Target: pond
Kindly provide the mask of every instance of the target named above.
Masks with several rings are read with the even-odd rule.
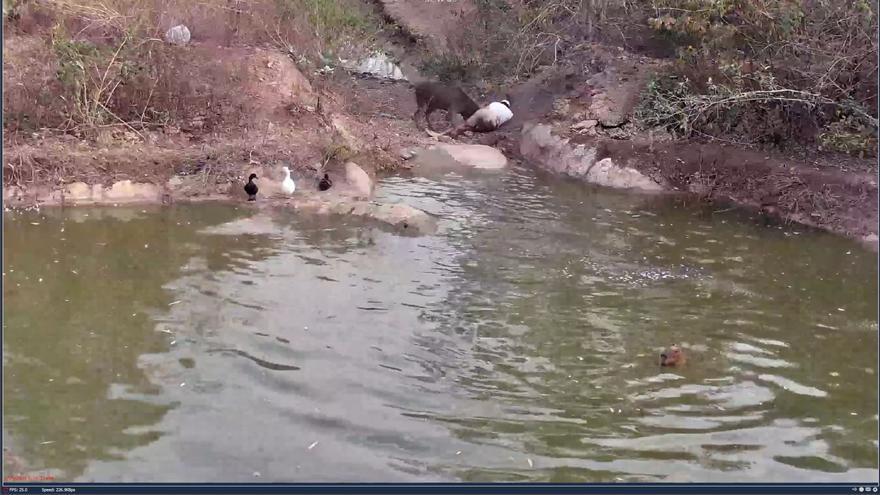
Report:
[[[506,172],[385,178],[378,187],[378,201],[403,201],[438,216],[440,228],[433,236],[404,236],[364,220],[222,204],[163,207],[49,209],[4,215],[3,317],[4,441],[22,471],[75,481],[543,481],[566,482],[633,481],[878,481],[877,258],[850,241],[799,227],[767,225],[742,213],[593,188],[516,166]],[[659,368],[657,354],[673,342],[684,347],[690,360],[684,368]]]

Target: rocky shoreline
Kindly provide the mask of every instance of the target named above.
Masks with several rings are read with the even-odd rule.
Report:
[[[704,169],[702,163],[712,152],[704,150],[699,157],[700,164],[688,163],[689,154],[681,151],[670,158],[679,165],[673,172],[620,143],[611,146],[598,140],[585,144],[555,135],[552,125],[528,124],[523,129],[519,150],[523,157],[541,168],[601,186],[651,193],[685,194],[711,202],[722,202],[756,212],[770,219],[787,223],[793,222],[853,239],[874,252],[878,251],[877,218],[877,181],[871,176],[853,177],[769,162],[760,166],[748,163],[751,157],[743,150],[739,150],[738,167],[714,161]],[[809,202],[789,208],[780,207],[781,197],[785,192],[773,182],[781,178],[788,180],[789,188],[795,188],[794,195],[807,198],[827,194],[839,200],[831,208],[821,209]],[[730,178],[748,176],[743,169],[751,166],[753,173],[763,173],[745,185]],[[689,165],[697,170],[682,171]],[[657,154],[669,152],[658,148]],[[689,161],[695,161],[691,152]]]
[[[200,177],[188,177],[175,176],[162,184],[124,180],[107,185],[76,182],[59,187],[44,185],[27,188],[8,186],[4,188],[4,203],[6,210],[23,209],[35,206],[73,207],[78,206],[122,206],[138,204],[164,204],[212,201],[240,202],[243,198],[242,184],[236,181],[217,184],[206,190]],[[322,214],[342,214],[368,218],[412,233],[423,234],[433,233],[436,229],[436,221],[427,213],[404,204],[377,204],[370,201],[373,185],[367,173],[353,162],[347,162],[345,168],[347,173],[343,181],[326,193],[309,190],[309,184],[302,184],[294,197],[286,197],[281,193],[278,181],[266,180],[260,184],[260,201],[253,204],[256,209],[273,208],[290,208]],[[272,173],[266,169],[251,167],[245,174],[255,173],[264,177],[271,177]]]
[[[707,201],[717,201],[754,211],[776,221],[797,223],[848,237],[876,252],[879,246],[877,231],[877,181],[869,174],[857,175],[825,172],[771,162],[757,164],[749,162],[748,152],[734,149],[730,158],[739,166],[726,169],[717,156],[711,161],[712,167],[702,167],[714,150],[702,150],[698,157],[681,146],[672,151],[663,144],[647,143],[642,153],[638,152],[638,139],[630,141],[592,139],[580,143],[577,136],[560,137],[559,126],[544,123],[526,122],[519,133],[507,131],[507,152],[540,168],[600,186],[656,194],[686,194]],[[332,175],[337,186],[328,194],[317,194],[310,183],[299,190],[294,198],[281,198],[275,168],[261,165],[234,169],[223,178],[210,180],[203,174],[184,175],[176,174],[167,179],[152,177],[139,181],[124,179],[107,184],[80,181],[54,186],[44,182],[25,186],[5,185],[3,197],[5,207],[14,209],[35,206],[120,205],[139,203],[167,204],[185,202],[243,200],[243,177],[253,173],[268,179],[260,182],[263,204],[322,213],[349,214],[373,219],[415,233],[433,233],[437,222],[422,211],[403,205],[375,205],[370,202],[373,186],[372,175],[353,162],[347,162]],[[410,148],[398,148],[396,167],[428,167],[446,164],[453,166],[483,169],[500,169],[508,165],[508,158],[496,148],[480,144],[440,143],[430,139],[409,137]],[[802,197],[809,198],[823,194],[839,199],[822,210],[812,209],[809,201],[787,208],[778,206],[783,192],[773,182],[783,180]],[[656,161],[663,156],[677,166],[671,169]],[[299,182],[316,171],[301,170]],[[747,177],[747,183],[731,181],[730,177]],[[748,177],[744,168],[759,176]],[[484,136],[470,136],[471,142]]]
[[[166,204],[211,201],[241,202],[246,198],[241,181],[220,181],[209,185],[202,175],[174,175],[165,182],[121,180],[107,185],[79,181],[54,187],[47,184],[40,184],[29,187],[6,186],[2,192],[6,210],[24,209],[33,207],[120,206],[139,204]],[[375,183],[368,173],[356,163],[350,161],[345,163],[332,188],[325,192],[319,192],[309,180],[301,180],[297,190],[291,198],[281,192],[276,169],[252,166],[241,170],[241,179],[253,173],[264,179],[260,183],[259,201],[253,204],[256,209],[273,208],[288,208],[320,214],[348,215],[370,219],[412,234],[421,235],[434,233],[437,228],[436,219],[423,211],[403,203],[381,204],[371,201]],[[499,169],[507,166],[507,160],[501,152],[488,146],[457,144],[438,144],[410,150],[406,157],[425,166],[440,164],[479,169]]]

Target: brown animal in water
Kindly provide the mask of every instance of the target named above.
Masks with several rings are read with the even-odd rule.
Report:
[[[683,366],[686,361],[686,356],[678,345],[673,345],[667,350],[660,354],[660,366],[669,367]]]
[[[761,202],[759,209],[760,216],[762,217],[764,225],[771,225],[774,219],[778,218],[780,216],[780,212],[777,201],[771,198],[768,198]]]
[[[450,118],[455,114],[459,114],[466,120],[478,110],[479,106],[462,90],[458,87],[451,87],[439,82],[428,81],[414,84],[417,108],[413,116],[414,122],[419,125],[419,115],[423,113],[428,128],[433,130],[429,119],[431,114],[437,110],[445,110]]]

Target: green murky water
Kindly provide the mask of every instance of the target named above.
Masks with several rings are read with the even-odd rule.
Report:
[[[691,208],[660,200],[599,190],[517,169],[495,174],[384,180],[378,193],[382,200],[404,201],[442,217],[440,233],[408,238],[359,220],[298,215],[287,211],[260,213],[243,206],[206,205],[166,208],[70,209],[4,215],[4,440],[19,472],[48,474],[62,480],[96,481],[862,481],[877,480],[877,262],[874,254],[835,236],[791,228],[768,227],[736,213]],[[655,365],[658,350],[678,341],[691,355],[687,368],[667,371]]]

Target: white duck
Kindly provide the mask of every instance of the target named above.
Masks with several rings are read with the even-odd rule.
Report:
[[[291,195],[295,192],[296,186],[290,175],[290,170],[286,166],[282,167],[285,177],[282,182],[281,187],[282,191],[287,195]]]

